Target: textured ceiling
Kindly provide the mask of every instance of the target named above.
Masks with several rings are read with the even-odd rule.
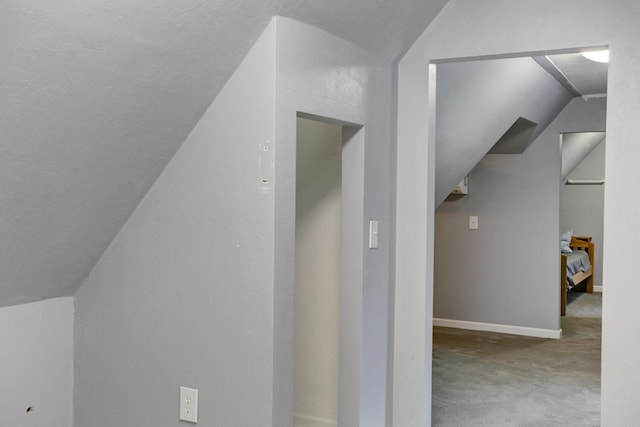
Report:
[[[548,55],[547,57],[562,74],[577,90],[580,95],[601,95],[607,93],[608,64],[596,62],[586,59],[581,53],[571,53],[567,54]]]
[[[446,0],[365,0],[331,1],[303,0],[210,0],[186,1],[164,0],[0,0],[0,255],[0,306],[72,294],[87,274],[274,14],[285,16],[320,27],[389,59],[397,58],[417,38],[444,5]]]

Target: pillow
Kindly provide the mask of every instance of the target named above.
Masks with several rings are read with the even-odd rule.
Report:
[[[569,245],[570,245],[571,239],[573,234],[573,230],[568,230],[568,231],[562,234],[560,238],[560,245],[561,253],[571,253],[573,252]]]

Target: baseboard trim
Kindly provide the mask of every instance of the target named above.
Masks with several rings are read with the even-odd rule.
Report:
[[[603,286],[601,285],[594,285],[594,292],[598,293],[602,293],[603,291]]]
[[[542,338],[559,339],[562,337],[562,329],[555,330],[547,329],[542,329],[526,327],[507,325],[486,323],[445,319],[433,318],[433,326],[479,331],[500,333],[525,336]]]
[[[334,421],[327,419],[296,413],[293,413],[293,427],[337,427],[337,421]]]

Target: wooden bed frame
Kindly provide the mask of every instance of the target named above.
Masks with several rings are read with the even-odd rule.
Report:
[[[573,276],[573,280],[576,285],[572,288],[584,287],[587,293],[592,293],[594,288],[594,262],[595,246],[590,236],[573,236],[569,246],[574,250],[578,250],[587,251],[591,265],[590,269],[586,272],[578,272]],[[560,282],[561,302],[561,316],[566,316],[567,294],[568,290],[567,285],[567,255],[561,253],[561,278]]]

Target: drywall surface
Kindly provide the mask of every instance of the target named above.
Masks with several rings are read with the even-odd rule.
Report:
[[[605,127],[605,98],[587,100],[578,97],[571,100],[567,105],[522,155],[486,155],[471,172],[469,178],[470,194],[459,199],[445,202],[436,210],[435,220],[434,305],[434,318],[526,327],[554,331],[560,330],[558,281],[559,261],[559,230],[565,230],[559,224],[561,168],[560,138],[562,129],[584,129],[588,131]],[[471,215],[479,217],[479,230],[470,230],[468,223]],[[604,164],[598,170],[604,173]]]
[[[0,425],[6,426],[34,427],[39,426],[68,427],[73,425],[73,346],[74,297],[68,297],[2,308],[0,308],[0,340],[2,348],[0,352],[0,388],[2,395],[0,402]]]
[[[605,139],[605,132],[579,132],[577,133],[567,133],[562,135],[561,144],[561,163],[562,161],[561,178],[564,184],[567,180],[570,173]]]
[[[571,95],[548,73],[530,57],[445,63],[437,65],[436,138],[436,206],[440,205],[458,182],[468,173],[520,117],[537,124],[531,136],[530,144],[543,131],[571,99]]]
[[[273,320],[273,167],[275,80],[275,26],[273,22],[257,42],[158,179],[76,295],[75,373],[75,426],[107,427],[121,425],[178,426],[179,386],[199,389],[199,425],[249,426],[268,425],[272,410]]]
[[[274,411],[273,426],[290,426],[293,400],[293,349],[292,300],[294,281],[295,221],[295,174],[296,115],[300,113],[330,120],[343,126],[342,181],[342,246],[340,326],[340,372],[338,425],[384,427],[386,418],[387,352],[389,314],[389,261],[391,257],[390,223],[391,217],[392,148],[389,143],[391,108],[391,64],[329,34],[285,18],[277,18],[276,161],[275,302]],[[369,219],[379,219],[379,249],[368,249],[366,234]]]
[[[603,279],[608,286],[603,311],[602,425],[632,425],[640,416],[640,409],[633,399],[640,391],[640,373],[631,368],[640,357],[640,343],[627,338],[634,335],[640,316],[636,309],[640,301],[640,288],[634,285],[634,278],[640,274],[640,265],[631,259],[631,254],[625,244],[633,235],[640,210],[640,203],[627,197],[626,183],[638,176],[637,161],[640,156],[640,147],[634,142],[640,126],[636,119],[640,113],[640,94],[635,71],[640,65],[637,41],[640,37],[640,29],[635,23],[640,13],[640,5],[631,0],[612,3],[604,0],[571,0],[560,3],[547,0],[516,2],[505,0],[452,0],[448,4],[399,63],[397,154],[398,158],[397,197],[396,287],[403,285],[402,292],[396,292],[396,305],[405,307],[401,319],[419,319],[426,315],[425,327],[407,325],[403,339],[394,349],[395,354],[409,352],[423,357],[425,380],[403,376],[401,381],[394,383],[394,389],[425,396],[430,402],[430,310],[433,287],[432,274],[433,235],[432,230],[434,211],[430,209],[434,195],[431,182],[434,152],[433,110],[428,97],[416,96],[416,92],[433,95],[429,62],[433,60],[505,55],[562,50],[579,47],[609,45],[611,50],[607,107],[606,193],[604,212],[605,245]],[[422,405],[402,406],[402,422],[394,425],[429,424],[429,403]],[[422,297],[426,293],[428,300],[423,304],[409,302]],[[575,19],[576,9],[581,11],[579,20]],[[403,368],[394,363],[394,368],[403,372]]]
[[[558,312],[559,302],[558,272],[559,268],[559,192],[560,168],[559,135],[548,127],[529,147],[523,154],[513,155],[490,154],[484,157],[469,174],[469,194],[455,201],[446,201],[435,211],[434,318],[534,328],[556,331],[560,329]],[[469,230],[470,215],[478,216],[479,229]]]
[[[595,245],[595,264],[594,285],[603,286],[602,274],[603,246],[603,216],[605,185],[563,185],[561,191],[561,231],[573,230],[575,236],[587,235],[592,237]],[[605,173],[605,150],[606,142],[603,141],[597,145],[583,161],[569,174],[567,178],[581,180],[585,179],[594,180],[604,179]]]
[[[338,411],[339,369],[341,255],[341,212],[342,130],[340,126],[297,118],[296,232],[294,322],[295,326],[294,425],[300,427],[317,425],[321,421],[327,426],[337,426]]]
[[[320,2],[313,0],[223,0],[194,2],[140,0],[78,2],[74,0],[33,0],[3,4],[0,22],[2,30],[0,73],[0,132],[3,136],[0,160],[0,234],[6,244],[0,247],[0,307],[53,297],[73,295],[108,246],[274,15],[286,16],[318,26],[390,60],[403,53],[443,7],[447,0],[384,0],[373,3],[367,0]]]
[[[342,159],[355,165],[343,179],[343,191],[361,195],[350,203],[345,229],[357,237],[349,239],[351,259],[343,269],[350,280],[340,318],[348,326],[341,334],[340,422],[351,425],[383,426],[385,421],[390,240],[389,242],[391,162],[390,146],[391,64],[320,30],[282,18],[275,19],[236,71],[77,293],[75,413],[77,426],[149,425],[178,426],[178,387],[183,386],[198,388],[201,425],[288,426],[293,419],[293,299],[294,269],[296,114],[301,111],[364,126],[352,128]],[[380,219],[380,249],[364,253],[365,215]]]

